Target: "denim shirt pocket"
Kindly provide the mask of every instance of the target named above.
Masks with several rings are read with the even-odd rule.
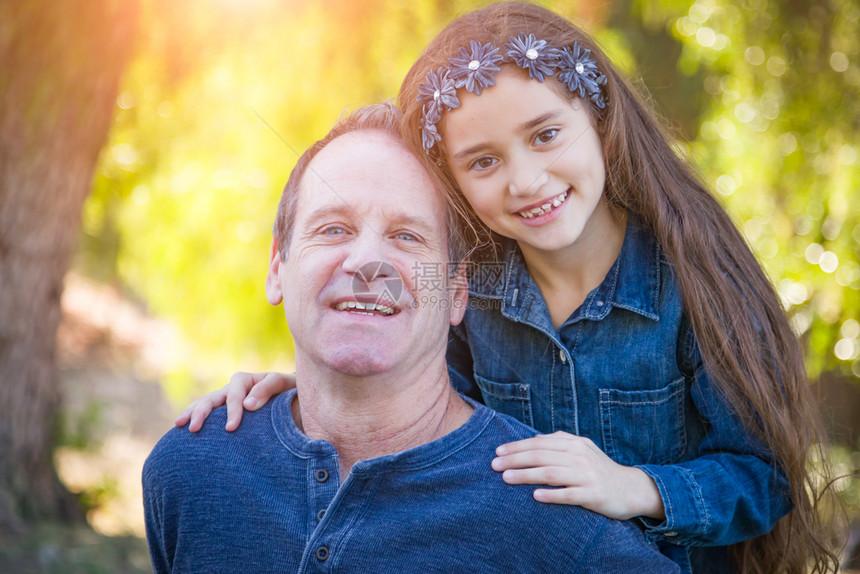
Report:
[[[475,374],[475,381],[480,389],[486,406],[498,412],[515,418],[526,425],[533,426],[532,408],[529,385],[520,383],[502,383],[494,382]]]
[[[681,377],[661,389],[628,391],[613,389],[599,389],[600,414],[604,449],[607,455],[620,464],[626,465],[647,464],[663,465],[678,462],[686,450],[685,403],[685,378]]]

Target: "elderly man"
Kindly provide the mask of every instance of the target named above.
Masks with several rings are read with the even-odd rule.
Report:
[[[398,110],[389,104],[360,109],[302,156],[285,187],[277,218],[266,288],[270,304],[282,304],[296,345],[296,390],[281,395],[257,412],[247,414],[241,429],[233,434],[224,431],[225,409],[215,411],[199,434],[173,428],[152,451],[143,472],[147,533],[155,572],[462,572],[673,572],[678,568],[657,552],[632,523],[614,521],[578,507],[540,504],[532,498],[530,487],[506,485],[490,465],[497,445],[531,436],[535,431],[458,395],[448,381],[445,354],[449,326],[461,320],[467,297],[464,283],[442,273],[444,285],[426,297],[414,270],[460,258],[463,244],[452,230],[452,213],[436,183],[398,137]]]

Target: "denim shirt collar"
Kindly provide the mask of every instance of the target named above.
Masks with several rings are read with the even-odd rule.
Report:
[[[620,253],[601,284],[589,293],[583,303],[565,323],[575,322],[582,319],[603,320],[614,307],[632,311],[655,321],[659,320],[659,301],[661,281],[661,266],[662,250],[656,239],[635,214],[629,213],[626,227],[625,236]],[[490,273],[483,267],[479,267],[479,273],[470,279],[470,296],[502,300],[502,314],[513,320],[528,323],[534,322],[536,315],[548,314],[543,298],[536,283],[527,270],[522,253],[515,241],[508,239],[504,251],[504,268]]]

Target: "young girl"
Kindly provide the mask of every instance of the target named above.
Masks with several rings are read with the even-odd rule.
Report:
[[[462,325],[452,331],[448,355],[453,383],[464,392],[478,392],[486,404],[547,434],[499,447],[493,466],[507,482],[553,486],[534,490],[538,502],[580,505],[615,519],[637,518],[650,539],[689,572],[797,572],[826,569],[835,562],[817,513],[808,459],[820,436],[798,345],[770,283],[726,213],[673,150],[648,108],[587,34],[559,16],[530,4],[498,3],[456,19],[434,39],[408,73],[400,92],[405,138],[429,168],[441,172],[465,210],[489,229],[497,247],[476,258],[470,281],[471,302]],[[176,422],[198,428],[207,412],[227,399],[224,388],[190,406]],[[272,374],[255,387],[244,406],[252,408],[293,384],[289,377]],[[263,376],[237,374],[230,386],[231,429],[238,425],[239,401]]]

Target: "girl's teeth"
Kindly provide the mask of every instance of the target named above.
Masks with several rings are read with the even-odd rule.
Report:
[[[524,218],[529,219],[539,215],[542,215],[561,205],[567,197],[568,193],[567,191],[552,199],[551,201],[530,210],[518,212],[518,214]]]

